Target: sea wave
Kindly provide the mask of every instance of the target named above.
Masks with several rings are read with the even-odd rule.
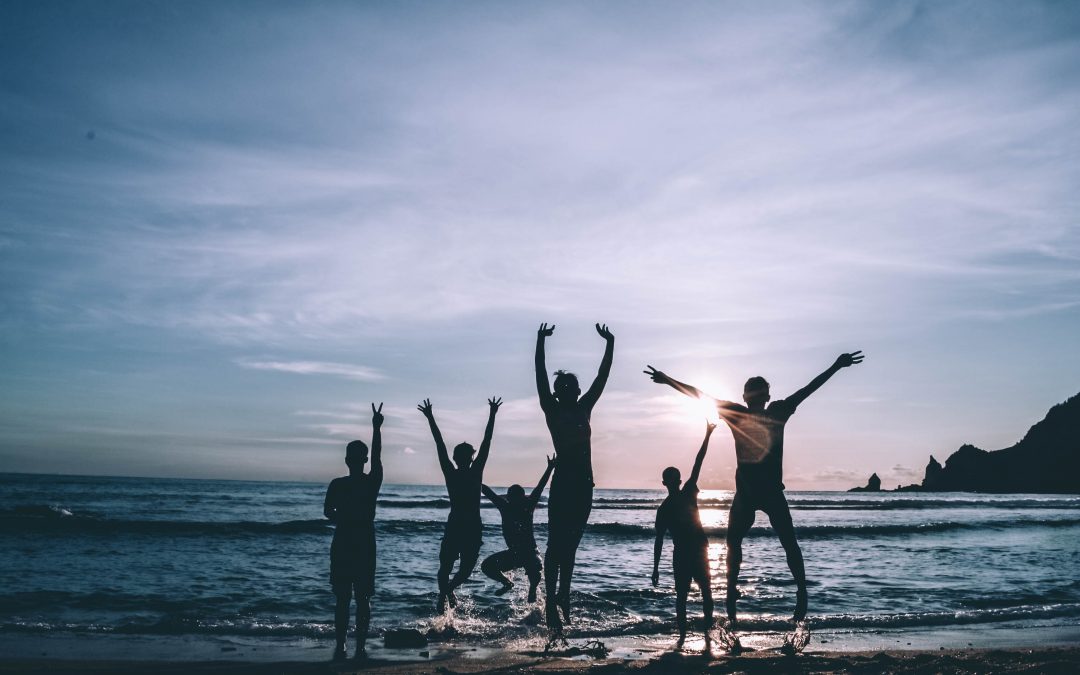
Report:
[[[64,632],[89,634],[168,635],[199,634],[203,635],[301,637],[327,637],[333,634],[332,622],[301,620],[268,620],[249,617],[225,618],[194,617],[190,615],[167,615],[156,619],[134,618],[113,624],[16,620],[0,624],[0,633],[47,633]],[[835,614],[809,617],[813,630],[893,630],[1024,621],[1080,618],[1080,603],[1058,603],[993,609],[887,614]],[[582,622],[574,631],[580,637],[608,637],[664,634],[672,631],[671,621],[630,615],[623,621]],[[492,620],[473,617],[463,621],[453,633],[430,628],[427,635],[434,640],[451,635],[456,639],[509,637],[519,633],[523,626],[521,621]],[[791,629],[790,620],[781,616],[740,615],[740,629],[744,631],[781,631]],[[414,624],[423,628],[429,621]]]

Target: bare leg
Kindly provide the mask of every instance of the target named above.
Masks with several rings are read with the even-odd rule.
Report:
[[[742,542],[752,526],[756,516],[755,510],[745,503],[744,499],[737,492],[733,500],[729,513],[726,543],[727,543],[727,576],[726,607],[728,617],[733,624],[736,619],[736,602],[739,596],[737,585],[742,559]]]
[[[687,625],[686,612],[688,589],[683,587],[681,583],[677,590],[676,607],[676,616],[678,631],[679,633],[678,646],[680,649],[685,641],[687,630]]]
[[[448,589],[448,593],[452,593],[468,579],[474,570],[479,556],[479,549],[475,551],[463,552],[460,561],[458,570],[453,579],[449,582]]]
[[[537,601],[537,588],[541,580],[541,568],[537,562],[534,567],[527,568],[526,571],[529,579],[530,585],[528,597],[528,602],[532,603]]]
[[[336,600],[335,611],[335,631],[336,645],[334,655],[335,660],[344,658],[349,620],[349,607],[351,599],[351,584],[346,583],[332,585]]]
[[[562,623],[556,608],[556,600],[560,571],[560,555],[556,544],[549,539],[548,547],[545,553],[544,576],[546,591],[545,611],[546,619],[550,629],[555,632],[562,632]]]
[[[507,592],[512,588],[513,584],[503,573],[516,567],[517,559],[511,550],[507,550],[499,552],[487,557],[481,564],[481,569],[484,574],[493,580],[499,582],[502,586],[494,593],[501,595]]]
[[[362,592],[358,586],[355,593],[356,607],[356,627],[357,649],[357,656],[361,656],[366,655],[366,639],[370,624],[371,609],[370,608],[370,596]]]
[[[799,622],[805,618],[808,602],[804,562],[800,547],[796,538],[790,513],[785,500],[782,508],[771,510],[769,514],[771,524],[785,550],[787,562],[797,586],[797,599],[794,620]]]

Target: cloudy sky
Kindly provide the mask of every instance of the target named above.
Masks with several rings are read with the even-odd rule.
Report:
[[[887,486],[919,478],[931,452],[941,460],[965,441],[991,450],[1012,444],[1053,405],[1080,390],[1080,6],[1057,2],[581,3],[5,2],[0,13],[0,471],[320,480],[341,474],[344,442],[370,436],[370,401],[385,401],[385,467],[390,482],[440,482],[433,447],[415,403],[429,396],[449,442],[480,442],[488,395],[504,396],[487,481],[530,483],[551,449],[531,380],[535,328],[553,322],[548,365],[592,378],[604,346],[591,324],[606,321],[616,335],[615,368],[592,420],[599,486],[656,486],[665,465],[689,466],[704,424],[700,410],[640,374],[647,362],[724,397],[737,397],[747,376],[764,374],[778,398],[803,385],[843,351],[865,350],[866,363],[842,372],[804,404],[788,426],[785,477],[789,489],[847,489],[877,471]],[[709,487],[731,488],[734,460],[730,434],[717,435],[704,474]]]

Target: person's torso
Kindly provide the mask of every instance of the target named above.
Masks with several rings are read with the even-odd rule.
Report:
[[[698,490],[694,488],[689,489],[684,488],[673,495],[669,495],[660,506],[665,521],[671,534],[674,546],[679,548],[703,545],[708,541],[700,521],[697,499]]]
[[[372,528],[376,509],[378,487],[373,479],[367,474],[361,474],[356,476],[346,476],[335,480],[334,500],[333,504],[336,510],[336,517],[335,522],[338,527],[367,529]]]
[[[466,469],[455,469],[446,479],[450,506],[449,522],[481,521],[480,511],[482,475],[471,467]]]
[[[737,489],[764,489],[782,487],[782,472],[784,429],[789,416],[785,408],[774,403],[762,411],[751,411],[742,406],[733,406],[722,411],[723,418],[731,430],[734,438],[737,461],[736,481]]]
[[[557,403],[545,416],[558,459],[552,478],[552,489],[555,490],[558,484],[585,483],[592,486],[593,480],[591,460],[591,410],[583,405],[565,406]]]
[[[505,542],[509,549],[530,552],[536,549],[536,544],[533,529],[533,509],[509,505],[501,509],[502,523],[502,530]]]

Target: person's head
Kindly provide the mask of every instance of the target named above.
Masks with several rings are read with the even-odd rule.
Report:
[[[554,397],[561,403],[573,403],[577,401],[581,393],[578,380],[575,374],[560,370],[555,372],[555,377],[553,385]]]
[[[467,468],[471,465],[475,451],[471,444],[464,442],[457,445],[453,451],[453,460],[459,469]]]
[[[662,473],[662,483],[672,491],[677,490],[681,484],[681,472],[675,467],[669,465]]]
[[[770,399],[770,386],[767,380],[759,375],[748,379],[744,386],[743,398],[749,408],[754,408],[763,407]]]
[[[369,452],[368,447],[363,441],[355,440],[347,444],[345,461],[351,472],[361,470],[368,460]]]
[[[526,494],[524,488],[518,484],[514,484],[509,487],[506,494],[507,501],[513,506],[523,505],[526,501]]]

